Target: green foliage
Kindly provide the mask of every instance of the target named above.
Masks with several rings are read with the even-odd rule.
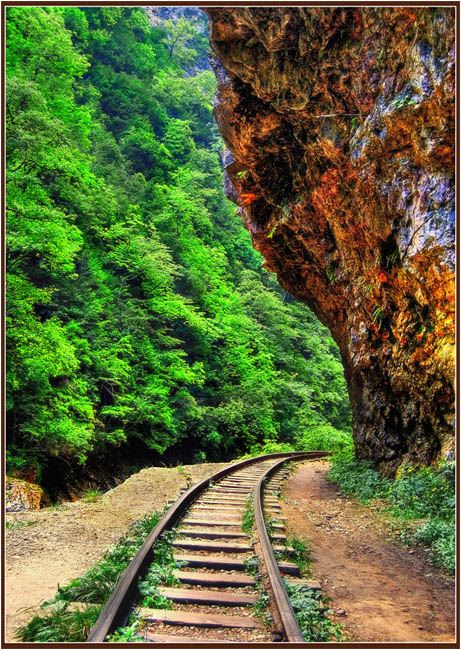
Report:
[[[243,564],[245,568],[245,572],[249,575],[255,578],[259,578],[260,574],[259,573],[259,564],[257,556],[253,555],[244,560]]]
[[[136,619],[128,625],[123,627],[119,627],[113,634],[107,636],[106,639],[107,642],[116,643],[124,643],[143,642],[143,638],[139,634],[139,621]]]
[[[178,534],[176,530],[172,529],[163,533],[160,539],[156,541],[153,548],[154,554],[154,561],[150,566],[147,574],[143,581],[140,582],[139,587],[140,594],[142,598],[139,604],[143,607],[172,609],[172,601],[166,598],[160,593],[159,588],[161,584],[172,586],[179,583],[179,581],[174,574],[177,564],[173,556],[173,547],[171,543],[174,538],[177,538]]]
[[[397,480],[389,487],[388,498],[393,507],[393,513],[415,519],[436,517],[446,521],[454,521],[455,505],[455,468],[454,463],[446,463],[434,468],[424,467],[417,469],[411,466],[404,466],[397,476]]]
[[[300,571],[301,576],[305,576],[308,575],[309,569],[311,562],[311,547],[309,541],[306,539],[302,539],[295,536],[291,536],[285,540],[285,549],[283,553],[283,558],[296,564]]]
[[[350,431],[338,430],[330,424],[323,424],[309,427],[298,440],[296,447],[297,450],[310,451],[318,450],[331,451],[337,451],[351,446],[352,438]]]
[[[27,625],[17,628],[15,632],[15,637],[22,642],[52,643],[53,642],[85,642],[92,628],[95,624],[101,611],[101,607],[96,606],[92,606],[82,611],[76,611],[69,608],[69,604],[60,600],[55,604],[52,612],[45,617],[35,616],[32,619]]]
[[[378,305],[373,308],[372,315],[373,322],[378,324],[380,327],[383,316],[383,310],[381,306]]]
[[[340,357],[327,331],[305,306],[288,299],[273,277],[264,271],[232,205],[223,196],[219,154],[222,144],[211,116],[216,81],[206,62],[205,18],[171,19],[152,27],[141,7],[8,7],[6,11],[7,69],[7,305],[7,471],[20,475],[33,468],[39,479],[57,456],[72,465],[116,447],[142,443],[158,460],[166,451],[182,461],[185,449],[193,449],[193,461],[221,460],[258,449],[311,448],[317,430],[331,448],[337,448],[349,429],[350,414]]]
[[[336,283],[336,276],[335,278],[334,270],[332,266],[327,266],[326,271],[327,276],[330,283],[330,284],[334,286]]]
[[[327,616],[333,610],[329,610],[327,605],[328,599],[322,596],[321,592],[312,590],[303,585],[293,584],[285,580],[285,587],[288,594],[305,642],[328,642],[333,640],[337,641],[341,641],[341,625],[333,623]]]
[[[454,522],[448,522],[441,519],[434,518],[429,520],[424,524],[416,529],[414,535],[410,537],[409,542],[421,543],[429,547],[433,563],[447,570],[450,574],[454,575],[456,568],[456,532]]]
[[[88,489],[82,497],[81,499],[86,502],[95,502],[101,496],[101,492],[98,490],[92,489]]]
[[[353,494],[362,502],[367,503],[372,499],[385,497],[389,490],[391,483],[388,479],[382,478],[371,462],[356,459],[352,445],[336,453],[332,458],[332,465],[329,474],[329,479],[337,483],[346,494]]]
[[[253,499],[252,495],[249,495],[246,502],[245,507],[242,518],[242,531],[251,538],[252,534],[255,522],[254,516]]]
[[[5,528],[8,529],[13,529],[20,528],[28,526],[32,526],[38,523],[37,521],[28,521],[26,522],[19,520],[15,521],[7,522],[5,524]]]
[[[269,610],[269,603],[270,601],[269,596],[260,586],[260,591],[258,599],[253,606],[254,615],[261,620],[262,620],[265,625],[271,625],[271,618]]]
[[[455,463],[443,463],[436,467],[416,468],[412,466],[403,466],[393,481],[383,478],[370,462],[356,459],[352,448],[346,448],[333,456],[329,478],[337,483],[345,493],[356,495],[360,501],[367,503],[374,499],[380,499],[380,508],[392,514],[400,523],[400,540],[406,544],[425,544],[429,549],[431,558],[435,565],[442,567],[452,574],[455,568]]]

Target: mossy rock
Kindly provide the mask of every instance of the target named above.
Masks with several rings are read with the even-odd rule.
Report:
[[[23,512],[33,510],[39,510],[43,492],[42,488],[35,484],[23,480],[10,477],[6,477],[6,512]]]

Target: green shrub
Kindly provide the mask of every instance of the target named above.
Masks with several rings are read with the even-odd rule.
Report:
[[[296,450],[309,451],[321,450],[328,451],[336,451],[348,447],[352,444],[352,436],[350,432],[337,429],[330,424],[322,424],[324,425],[313,426],[304,431],[302,437],[297,441]]]
[[[445,463],[436,468],[423,467],[418,469],[411,466],[404,466],[397,476],[397,480],[390,485],[387,497],[394,507],[393,512],[400,516],[406,516],[412,519],[434,517],[453,522],[455,509],[454,480],[454,463]]]
[[[322,596],[321,592],[312,590],[304,585],[295,584],[285,581],[285,586],[302,633],[306,642],[328,642],[332,640],[341,641],[341,626],[332,622],[327,615],[333,611],[327,607],[328,599]]]
[[[379,473],[373,466],[371,462],[362,460],[357,460],[352,446],[348,446],[337,452],[332,458],[332,465],[329,474],[329,479],[337,483],[345,493],[355,495],[361,502],[367,502],[375,498],[380,498],[387,494],[390,485],[390,481],[381,477]]]
[[[455,527],[453,523],[449,523],[436,518],[428,521],[417,529],[414,535],[414,540],[424,544],[430,548],[432,562],[437,566],[441,566],[454,575],[456,565],[455,561],[456,543]]]

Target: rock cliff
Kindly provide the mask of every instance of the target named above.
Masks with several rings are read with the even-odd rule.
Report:
[[[264,256],[266,267],[277,274],[281,285],[298,299],[308,304],[331,332],[341,350],[354,416],[354,434],[358,456],[378,462],[391,475],[402,461],[427,464],[452,451],[454,427],[454,9],[445,7],[337,8],[218,8],[207,8],[218,89],[215,112],[218,124],[229,150],[224,156],[226,193],[238,204],[254,245]]]

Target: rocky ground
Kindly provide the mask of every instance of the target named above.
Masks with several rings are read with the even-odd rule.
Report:
[[[335,486],[326,480],[327,461],[301,463],[286,484],[283,510],[288,519],[288,530],[312,541],[314,577],[319,578],[335,612],[334,618],[344,626],[344,639],[358,642],[375,641],[436,642],[441,643],[454,641],[454,584],[430,566],[423,552],[412,552],[396,544],[389,524],[371,510],[339,495]],[[101,557],[106,547],[119,539],[132,522],[155,510],[161,509],[188,481],[195,482],[214,472],[225,464],[202,464],[181,468],[149,468],[134,475],[90,504],[80,501],[32,512],[7,514],[6,557],[6,641],[14,642],[14,628],[27,622],[40,603],[54,596],[58,584],[62,585],[81,575]]]

